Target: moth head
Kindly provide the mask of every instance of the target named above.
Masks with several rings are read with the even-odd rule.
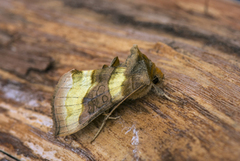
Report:
[[[161,83],[164,77],[164,76],[161,70],[155,66],[154,62],[153,65],[154,63],[155,69],[151,69],[154,71],[150,74],[152,74],[151,76],[152,80],[151,78],[153,84]]]
[[[133,45],[132,50],[131,48],[131,53],[135,55],[137,57],[138,61],[142,61],[143,60],[145,62],[148,72],[149,77],[152,83],[155,84],[161,83],[164,77],[163,73],[162,72],[159,68],[157,68],[155,64],[145,55],[139,50],[137,45]]]

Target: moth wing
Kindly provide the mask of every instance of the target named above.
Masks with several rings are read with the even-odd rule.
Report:
[[[55,135],[61,135],[59,136],[69,135],[78,131],[87,125],[97,117],[104,112],[129,97],[133,91],[135,91],[137,87],[133,88],[131,80],[132,76],[126,74],[127,67],[116,67],[118,68],[109,67],[101,70],[87,71],[80,71],[74,70],[67,73],[61,78],[56,88],[52,112],[53,110],[53,116],[55,132]],[[145,85],[143,81],[139,86]]]
[[[119,58],[117,57],[115,57],[112,61],[110,65],[112,67],[118,67],[120,64]]]
[[[92,86],[91,77],[93,72],[92,70],[86,71],[71,70],[62,76],[59,81],[55,89],[52,106],[52,115],[54,123],[55,135],[61,135],[59,134],[67,135],[71,133],[74,133],[79,126],[78,120],[83,110],[82,100],[90,87]]]
[[[118,67],[120,65],[120,61],[119,61],[118,57],[115,57],[112,61],[110,65],[110,67]],[[108,65],[104,64],[102,67],[102,69],[107,68],[108,68]]]
[[[102,67],[102,69],[107,68],[108,68],[108,65],[104,64]]]

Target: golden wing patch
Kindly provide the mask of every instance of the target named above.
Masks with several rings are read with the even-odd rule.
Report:
[[[67,72],[60,80],[56,88],[54,99],[53,108],[53,115],[55,122],[55,135],[68,135],[77,131],[79,130],[77,130],[80,125],[78,121],[80,116],[83,111],[82,99],[85,95],[88,90],[92,85],[91,80],[92,70],[79,72],[75,70],[70,70],[72,71]]]
[[[70,71],[63,76],[60,80],[55,93],[53,109],[55,124],[55,135],[61,135],[59,136],[68,135],[74,133],[78,131],[84,127],[101,114],[124,98],[122,94],[122,84],[125,80],[124,73],[127,68],[118,68],[114,70],[114,68],[107,68],[109,69],[101,70],[80,71],[74,70]],[[113,71],[118,74],[116,76],[110,75],[109,72]]]

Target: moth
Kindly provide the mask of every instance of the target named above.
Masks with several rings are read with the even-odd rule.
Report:
[[[54,132],[56,136],[66,136],[75,133],[83,128],[100,115],[110,110],[103,121],[103,122],[93,140],[96,138],[105,124],[107,119],[111,118],[110,116],[115,109],[125,100],[133,100],[145,96],[153,87],[159,95],[164,95],[163,90],[156,85],[158,84],[162,84],[164,76],[160,69],[145,55],[140,52],[137,45],[133,45],[130,51],[131,53],[124,63],[120,64],[118,57],[114,58],[109,66],[103,65],[102,69],[79,71],[75,69],[68,72],[61,77],[55,89],[52,106],[52,114],[54,125]]]

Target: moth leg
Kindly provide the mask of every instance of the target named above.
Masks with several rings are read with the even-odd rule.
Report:
[[[110,117],[107,119],[115,120],[120,118],[120,116],[115,116],[117,117]]]
[[[141,85],[143,86],[139,86],[138,88],[128,95],[122,100],[112,109],[110,113],[108,113],[108,114],[104,119],[102,124],[98,131],[95,135],[93,139],[90,143],[92,143],[96,138],[99,134],[106,123],[107,119],[109,119],[110,116],[117,107],[134,93],[145,86],[146,85]]]
[[[120,103],[115,106],[110,113],[108,113],[104,119],[102,124],[98,131],[95,135],[91,142],[89,143],[92,143],[97,137],[106,123],[107,119],[109,119],[111,114],[112,114],[112,112],[126,99],[123,99]]]
[[[166,94],[162,89],[154,85],[155,86],[153,86],[156,92],[159,96],[162,96],[173,102],[177,102],[178,101],[172,98],[167,95]]]
[[[120,116],[113,117],[109,116],[108,119],[115,120],[120,118]],[[105,113],[106,114],[102,114],[106,116],[109,114]]]
[[[112,117],[111,116],[107,119],[110,119],[115,120],[120,118],[120,116]],[[107,116],[109,114],[106,112],[102,114],[105,116]]]

